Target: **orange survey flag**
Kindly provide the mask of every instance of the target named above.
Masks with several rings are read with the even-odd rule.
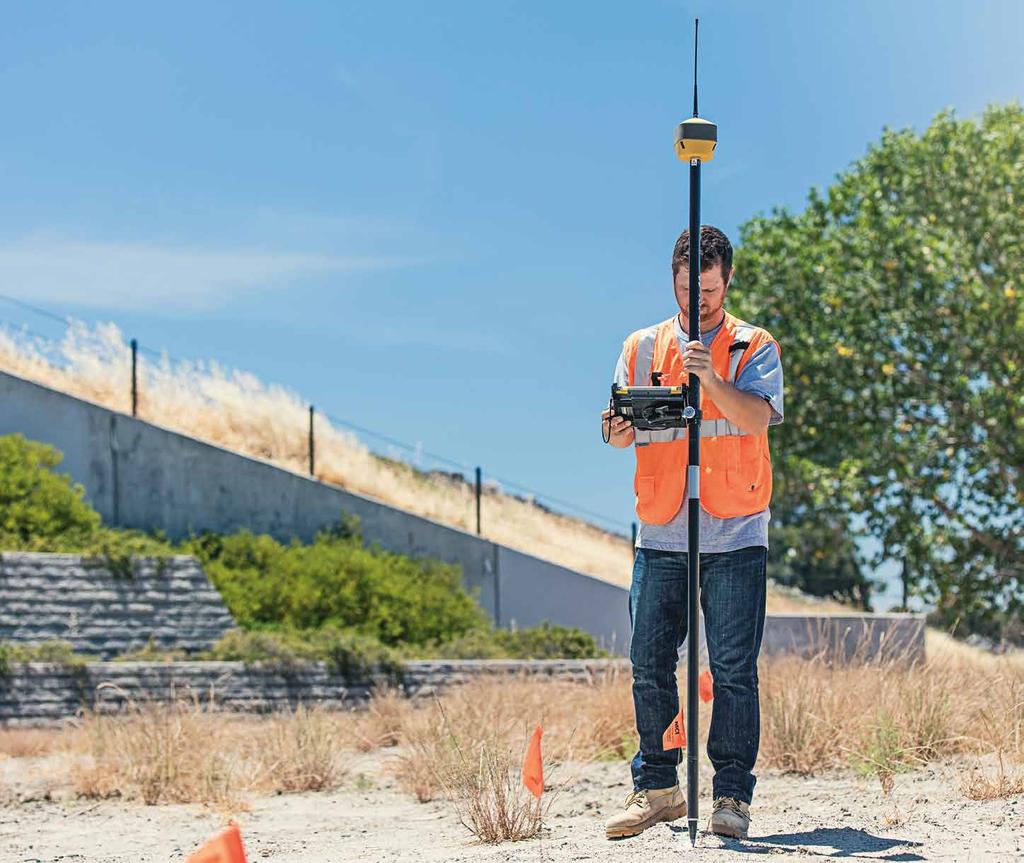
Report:
[[[702,701],[706,703],[710,702],[713,698],[713,679],[709,670],[704,670],[699,677],[699,696]]]
[[[246,863],[246,859],[239,829],[236,824],[231,823],[228,827],[213,836],[196,851],[187,858],[185,863]]]
[[[524,759],[522,771],[522,782],[531,793],[539,800],[543,792],[544,786],[541,746],[542,728],[538,725],[535,729],[528,745]]]
[[[663,733],[663,750],[666,751],[677,748],[681,749],[686,748],[686,738],[683,713],[682,708]]]

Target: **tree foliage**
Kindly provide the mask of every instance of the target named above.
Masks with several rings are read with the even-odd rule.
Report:
[[[786,423],[777,430],[778,526],[822,523],[876,539],[882,549],[863,563],[899,562],[908,591],[936,605],[943,622],[1013,619],[1024,605],[1024,348],[1024,110],[1013,105],[988,109],[979,120],[959,120],[950,111],[938,115],[923,134],[890,130],[823,193],[813,189],[802,214],[779,209],[749,221],[742,229],[735,288],[737,308],[775,333],[782,346],[787,385]]]

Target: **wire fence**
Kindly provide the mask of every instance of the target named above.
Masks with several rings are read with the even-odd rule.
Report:
[[[508,491],[551,512],[576,518],[593,524],[610,533],[624,537],[631,534],[635,542],[637,524],[631,524],[529,486],[490,474],[481,467],[425,450],[420,446],[359,424],[310,405],[307,409],[307,469],[310,477],[317,479],[317,421],[321,416],[334,426],[340,427],[360,436],[364,445],[375,455],[398,460],[422,472],[425,458],[435,465],[445,467],[450,475],[459,476],[473,487],[475,507],[475,529],[478,534],[483,533],[482,508],[486,485],[496,486],[497,490]],[[131,372],[127,387],[132,416],[139,416],[141,356],[146,356],[181,367],[189,363],[168,353],[151,349],[132,337],[128,344]],[[61,325],[65,330],[76,322],[72,317],[59,314],[11,296],[0,294],[0,300],[38,317]],[[25,324],[0,316],[0,324],[29,335],[43,343],[55,343],[55,336],[41,333]]]

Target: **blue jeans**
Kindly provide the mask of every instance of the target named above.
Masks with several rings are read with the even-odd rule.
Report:
[[[756,779],[752,773],[758,752],[760,727],[757,662],[763,630],[765,613],[767,548],[753,545],[733,552],[700,554],[701,597],[714,695],[707,751],[715,770],[713,797],[727,796],[750,803]],[[633,695],[640,747],[631,764],[635,790],[669,787],[677,783],[677,766],[683,758],[681,749],[662,750],[662,734],[679,710],[676,671],[679,648],[687,634],[687,553],[639,548],[636,553],[630,596],[632,638],[630,655],[633,669]]]

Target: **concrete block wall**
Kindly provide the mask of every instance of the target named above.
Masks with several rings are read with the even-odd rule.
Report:
[[[194,662],[182,663],[104,662],[74,667],[37,663],[16,666],[0,679],[0,727],[51,725],[72,718],[88,708],[104,714],[115,714],[147,703],[196,698],[202,705],[258,713],[316,705],[334,709],[350,708],[365,702],[381,678],[348,679],[319,663],[287,670],[238,662]],[[628,663],[620,660],[483,661],[463,660],[409,662],[398,685],[408,697],[425,698],[454,684],[484,677],[525,675],[584,682],[603,674],[628,674]]]
[[[56,639],[69,641],[76,652],[111,658],[145,646],[151,639],[160,649],[206,650],[235,624],[218,593],[194,557],[178,556],[161,559],[133,558],[120,572],[101,559],[91,559],[74,554],[0,553],[0,640],[31,644]]]

